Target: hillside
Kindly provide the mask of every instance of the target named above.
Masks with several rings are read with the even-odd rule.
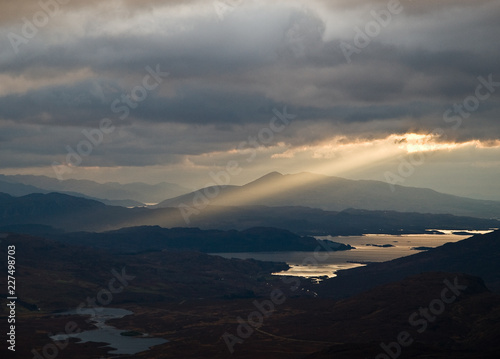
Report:
[[[139,227],[125,228],[115,231],[96,233],[79,232],[50,236],[66,244],[81,245],[103,249],[116,253],[136,253],[165,250],[190,250],[208,253],[289,251],[313,251],[318,250],[323,251],[327,248],[332,251],[353,249],[351,246],[333,242],[317,240],[311,237],[302,237],[285,230],[270,228],[253,228],[242,231],[201,230],[196,228],[178,228],[168,229],[155,226],[153,227]]]
[[[107,229],[110,223],[118,223],[115,225],[120,226],[131,219],[135,214],[141,211],[141,207],[135,210],[117,206],[108,206],[99,201],[57,193],[52,193],[44,194],[36,193],[18,197],[13,197],[6,194],[2,194],[2,200],[0,203],[0,226],[7,226],[32,225],[34,224],[48,226],[68,231],[74,231],[88,229]]]
[[[161,251],[122,256],[113,254],[109,252],[81,246],[74,246],[43,238],[21,235],[12,235],[2,238],[2,243],[16,246],[17,257],[16,268],[17,290],[20,300],[48,311],[65,309],[76,305],[88,296],[96,293],[102,284],[112,278],[111,269],[120,270],[126,267],[126,273],[138,277],[132,284],[134,289],[115,298],[114,305],[130,301],[139,302],[179,300],[181,298],[195,298],[200,297],[221,298],[253,292],[262,294],[266,292],[266,286],[260,282],[259,278],[269,276],[271,272],[284,270],[289,267],[284,263],[263,262],[254,260],[227,259],[191,251]],[[0,283],[5,292],[7,276],[1,276]],[[1,245],[0,254],[7,257],[7,246]],[[7,264],[5,260],[0,265],[0,269],[7,273]],[[224,282],[219,281],[221,277],[226,278]]]
[[[494,358],[494,353],[500,349],[496,335],[500,329],[500,298],[498,294],[491,293],[480,278],[461,273],[439,272],[418,274],[379,286],[373,282],[368,290],[342,300],[333,300],[336,288],[303,280],[298,290],[269,273],[287,268],[284,263],[269,263],[252,260],[233,260],[186,251],[167,251],[122,255],[25,236],[10,236],[1,240],[15,245],[20,254],[17,273],[19,300],[16,314],[23,325],[18,325],[19,357],[27,357],[32,348],[41,351],[47,342],[48,333],[62,331],[69,319],[82,328],[92,329],[81,317],[60,317],[50,312],[85,305],[85,298],[93,299],[113,277],[112,269],[127,275],[127,285],[124,290],[113,295],[111,307],[131,309],[135,314],[111,322],[115,327],[141,332],[171,341],[149,351],[136,354],[133,358],[253,358],[274,359],[373,358],[381,352],[380,344],[394,342],[401,331],[407,331],[416,342],[402,349],[403,357],[416,358]],[[279,288],[285,293],[285,301],[277,306],[248,340],[235,346],[234,354],[230,354],[222,337],[224,333],[237,334],[238,318],[245,318],[256,309],[254,302],[261,303],[269,299],[270,292]],[[416,326],[409,323],[408,317],[420,308],[427,308],[442,292],[445,280],[458,283],[465,288],[455,300],[445,306],[443,313],[427,324],[426,331],[418,332],[422,324]],[[82,344],[69,342],[63,356],[78,359],[106,356],[106,349],[99,343]],[[319,292],[314,298],[308,288]],[[476,237],[471,248],[480,244]],[[3,245],[0,253],[7,254]],[[0,284],[5,285],[5,277]]]
[[[5,181],[0,180],[0,192],[8,194],[12,196],[19,197],[28,195],[33,194],[45,194],[52,193],[53,191],[40,188],[33,186],[20,183]],[[78,192],[72,191],[60,191],[57,193],[66,194],[71,196],[78,197],[98,201],[108,205],[115,206],[133,207],[140,206],[144,206],[144,203],[128,199],[120,199],[114,200],[98,198],[92,197]]]
[[[487,229],[500,227],[500,221],[491,219],[457,216],[446,214],[433,214],[425,213],[348,209],[341,211],[330,211],[313,208],[297,206],[281,207],[257,206],[227,207],[217,206],[208,206],[196,214],[191,216],[189,225],[205,229],[236,229],[241,230],[257,226],[269,226],[286,229],[302,235],[359,235],[368,233],[399,234],[424,233],[429,229]],[[172,208],[172,212],[171,217],[176,214]],[[170,209],[162,209],[166,212]],[[162,226],[168,226],[167,222]]]
[[[448,243],[442,246],[409,256],[382,263],[373,263],[366,266],[338,272],[337,277],[326,280],[318,293],[336,293],[334,297],[344,297],[359,293],[374,286],[400,280],[405,277],[425,272],[458,272],[481,277],[490,290],[500,293],[500,246],[500,230],[491,233],[482,235],[476,235],[461,241],[453,243]]]
[[[386,358],[387,353],[381,345],[389,346],[393,343],[397,343],[400,333],[404,332],[408,334],[410,345],[399,346],[401,358],[475,358],[494,358],[500,347],[495,335],[500,329],[500,295],[489,292],[480,278],[457,273],[431,272],[412,276],[374,288],[355,296],[308,313],[310,317],[322,315],[323,321],[315,320],[317,327],[308,327],[311,333],[300,338],[315,340],[333,340],[338,343],[304,358],[313,359]],[[439,300],[446,285],[445,281],[452,283],[457,282],[461,288],[465,287],[451,303],[445,304],[441,314],[429,316],[430,320],[423,320],[423,315],[416,315],[419,321],[408,319],[420,309],[428,308]],[[310,321],[306,315],[299,315],[288,320],[290,324]],[[293,336],[292,330],[281,329],[278,334],[287,337]],[[392,353],[396,353],[396,345],[392,345]]]
[[[387,211],[347,210],[339,212],[303,207],[269,207],[261,206],[239,207],[227,207],[209,206],[190,218],[190,223],[186,223],[178,208],[127,208],[116,206],[108,206],[98,201],[56,193],[48,194],[32,194],[16,198],[6,194],[0,194],[0,228],[7,227],[4,231],[10,231],[13,225],[20,233],[39,234],[49,233],[45,231],[35,233],[33,225],[49,226],[69,232],[84,231],[106,231],[135,226],[159,226],[167,228],[178,227],[197,227],[202,229],[243,230],[254,227],[273,227],[288,230],[301,235],[357,235],[365,233],[384,233],[391,234],[414,233],[423,233],[428,229],[487,229],[500,227],[500,221],[479,218]],[[23,233],[22,225],[30,225]]]

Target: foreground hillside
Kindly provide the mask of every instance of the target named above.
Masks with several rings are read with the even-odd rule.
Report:
[[[124,330],[147,334],[170,341],[148,351],[123,358],[274,358],[376,358],[387,346],[409,358],[493,358],[500,348],[496,335],[500,330],[500,295],[489,290],[498,290],[500,231],[486,235],[477,236],[412,256],[364,268],[345,271],[339,277],[318,283],[302,278],[272,276],[270,273],[288,268],[285,263],[269,263],[252,260],[231,260],[190,251],[161,251],[124,255],[22,235],[8,235],[1,239],[0,255],[6,256],[6,245],[15,245],[18,259],[16,273],[18,300],[18,357],[28,358],[32,348],[40,352],[50,343],[49,333],[62,332],[69,319],[82,329],[93,329],[81,316],[60,317],[52,313],[78,307],[93,308],[91,304],[114,278],[121,278],[124,287],[103,306],[128,309],[135,313],[109,323]],[[72,341],[61,352],[61,358],[81,359],[107,357],[107,350],[99,343],[78,344]],[[240,327],[257,309],[265,313],[243,341],[228,341],[231,335],[243,335]],[[1,277],[0,285],[6,289],[6,278]],[[271,309],[268,303],[271,299],[275,301]],[[6,306],[1,307],[6,320]],[[396,344],[400,339],[405,345]]]
[[[261,262],[254,260],[226,259],[218,256],[212,256],[192,251],[161,251],[128,255],[115,255],[109,252],[81,246],[74,246],[40,238],[13,234],[1,240],[0,255],[7,257],[7,244],[16,246],[16,276],[18,287],[19,298],[25,302],[46,310],[63,309],[77,305],[85,296],[95,294],[101,285],[113,277],[111,270],[121,271],[123,267],[127,273],[139,279],[133,282],[134,291],[125,293],[114,303],[166,300],[177,300],[181,298],[238,296],[256,292],[265,293],[265,286],[260,281],[274,271],[280,271],[289,267],[284,263]],[[6,288],[6,277],[1,276],[0,281],[2,288]],[[4,260],[0,266],[0,270],[7,271],[7,264]]]
[[[500,295],[491,293],[484,285],[481,279],[462,274],[435,272],[431,272],[408,277],[402,280],[377,287],[348,299],[336,302],[333,306],[324,308],[324,329],[338,343],[305,358],[315,359],[338,358],[342,359],[359,358],[382,358],[391,357],[414,358],[495,358],[500,349],[500,345],[495,334],[500,331]],[[315,338],[322,339],[329,335],[322,335],[322,330],[315,330]],[[303,315],[301,320],[308,321]]]

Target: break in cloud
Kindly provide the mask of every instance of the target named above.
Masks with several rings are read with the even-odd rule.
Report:
[[[82,138],[82,130],[97,129],[102,118],[110,118],[116,128],[81,164],[82,168],[101,168],[110,173],[118,168],[139,167],[156,168],[156,175],[182,171],[191,174],[224,165],[241,143],[268,125],[275,108],[281,111],[285,105],[296,117],[288,128],[274,136],[251,166],[250,176],[272,169],[310,169],[304,163],[328,157],[331,163],[337,154],[348,150],[339,144],[391,143],[393,136],[413,133],[427,135],[442,127],[446,136],[431,136],[433,142],[450,142],[475,147],[496,146],[500,127],[498,119],[500,79],[499,59],[500,7],[497,1],[401,1],[398,7],[388,0],[284,1],[141,1],[24,1],[0,4],[0,167],[11,171],[37,168],[42,172],[50,168],[53,161],[64,163],[68,146],[75,146]],[[168,73],[168,77],[122,120],[112,109],[112,103],[142,83],[148,66]],[[376,35],[360,39],[356,29],[370,32],[366,25],[374,21],[373,11],[386,13],[391,6],[395,11]],[[484,85],[480,93],[484,99],[463,104],[466,99],[475,96],[480,76],[494,85]],[[58,9],[44,23],[40,13],[44,7],[49,12]],[[44,25],[27,29],[26,20]],[[457,109],[455,103],[473,110]],[[296,158],[293,166],[284,159]],[[442,117],[449,109],[448,122]]]

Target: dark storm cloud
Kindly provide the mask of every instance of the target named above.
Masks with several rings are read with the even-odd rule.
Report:
[[[476,7],[482,5],[495,3],[495,0],[478,0],[474,1],[464,0],[440,0],[442,1],[424,0],[417,1],[409,0],[399,0],[399,2],[405,6],[411,15],[419,15],[431,13],[439,10],[448,9],[452,7],[462,8],[466,9]],[[386,7],[390,0],[372,0],[368,1],[364,0],[337,0],[333,1],[329,0],[319,0],[316,2],[336,10],[343,10],[369,6],[380,7]]]
[[[2,3],[2,10],[0,13],[0,23],[15,23],[20,22],[23,17],[31,18],[37,12],[47,8],[54,9],[58,8],[62,12],[84,10],[87,8],[93,8],[104,3],[99,0],[40,0],[36,1],[32,0],[17,0]],[[144,0],[140,1],[132,0],[122,0],[120,1],[109,1],[108,3],[114,4],[118,7],[121,7],[131,12],[155,6],[189,4],[195,5],[199,3],[199,0]]]
[[[72,86],[52,86],[30,91],[24,94],[16,94],[0,97],[0,118],[13,120],[19,123],[83,127],[96,126],[103,117],[113,118],[122,123],[127,123],[131,120],[151,122],[176,122],[190,124],[230,124],[263,123],[268,122],[272,116],[272,110],[276,108],[281,109],[285,104],[274,101],[258,93],[248,93],[243,90],[237,92],[215,87],[197,88],[186,87],[178,89],[173,97],[161,97],[154,93],[149,93],[147,98],[140,102],[131,102],[138,107],[132,109],[122,99],[123,95],[132,97],[130,89],[119,88],[116,84],[96,80],[83,82]],[[125,113],[123,109],[127,109],[128,116],[121,121],[120,117]]]
[[[161,16],[150,18],[154,31],[135,32],[136,16],[153,8],[187,2],[175,1],[121,2],[125,15],[121,24],[131,28],[120,32],[107,23],[89,26],[93,20],[85,11],[94,9],[98,2],[73,1],[67,4],[68,12],[83,11],[81,29],[68,28],[68,34],[57,41],[58,28],[64,20],[40,33],[15,54],[5,36],[0,39],[0,76],[42,78],[54,77],[84,69],[93,73],[91,78],[11,93],[4,89],[0,98],[0,121],[4,123],[0,143],[10,148],[17,155],[2,159],[2,163],[30,163],[38,161],[39,157],[21,160],[39,145],[47,150],[36,154],[50,156],[81,140],[81,129],[95,128],[103,117],[112,118],[118,130],[87,159],[91,165],[118,164],[140,165],[181,161],[182,154],[197,154],[234,148],[250,134],[255,134],[272,119],[274,107],[281,110],[286,104],[297,117],[290,129],[274,139],[296,145],[342,135],[358,138],[382,138],[392,133],[416,132],[428,133],[439,127],[448,130],[448,138],[463,141],[474,139],[495,139],[500,131],[498,117],[500,86],[463,119],[459,127],[450,129],[454,123],[444,122],[443,113],[475,94],[480,76],[500,81],[499,10],[492,1],[445,1],[401,1],[405,9],[348,63],[340,47],[343,42],[354,43],[355,26],[363,27],[370,19],[370,9],[384,9],[388,1],[363,1],[293,2],[279,1],[269,5],[243,6],[221,20],[215,14],[186,16],[168,24]],[[158,66],[170,74],[157,90],[153,91],[122,121],[110,105],[142,82],[146,66]],[[39,10],[35,1],[19,1],[15,5],[2,5],[0,19],[9,31],[19,27],[19,20]],[[312,124],[319,124],[320,133],[306,132]],[[41,142],[31,142],[36,128],[44,131],[37,134]],[[184,125],[183,130],[172,131],[170,125]],[[200,3],[192,1],[193,10]]]
[[[74,126],[91,126],[110,114],[109,107],[106,103],[106,99],[111,97],[114,93],[108,93],[111,88],[116,94],[118,89],[115,84],[104,83],[97,80],[92,81],[88,80],[78,84],[46,87],[21,94],[13,94],[0,97],[0,118],[12,120],[18,123],[27,123],[45,125]]]

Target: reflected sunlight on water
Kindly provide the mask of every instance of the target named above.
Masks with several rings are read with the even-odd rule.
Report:
[[[213,253],[226,258],[235,258],[246,259],[251,258],[259,260],[285,262],[291,266],[290,270],[273,274],[280,275],[291,275],[305,277],[319,277],[323,276],[334,277],[337,271],[366,265],[366,263],[387,261],[421,252],[414,247],[437,247],[449,242],[456,242],[467,238],[476,233],[484,234],[491,231],[467,231],[472,235],[454,235],[453,232],[465,232],[462,230],[439,230],[442,234],[421,234],[399,235],[369,234],[362,236],[344,236],[338,237],[326,236],[317,237],[315,238],[353,245],[356,249],[345,251],[331,252],[324,258],[326,253],[320,253],[321,260],[311,260],[314,256],[314,252],[282,252],[230,253]],[[391,245],[391,247],[376,247],[383,245]]]

